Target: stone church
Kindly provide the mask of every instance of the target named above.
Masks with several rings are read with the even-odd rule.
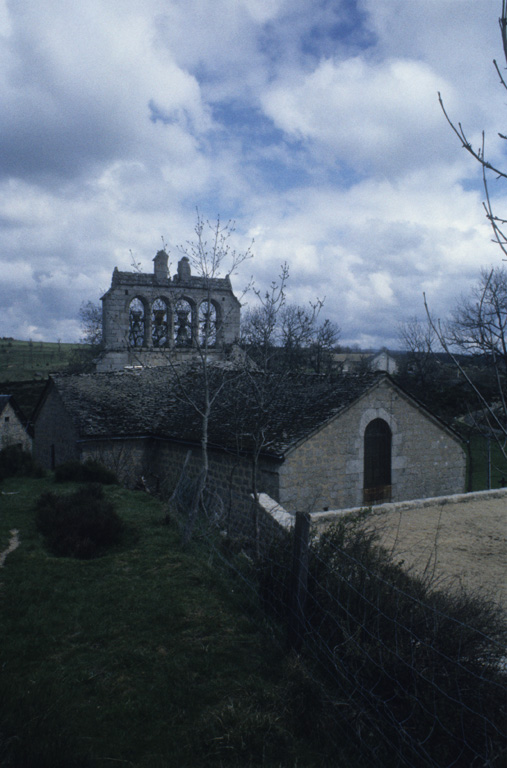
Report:
[[[126,366],[150,366],[167,365],[169,356],[172,361],[190,356],[197,340],[201,344],[206,343],[209,357],[220,357],[225,349],[230,348],[240,336],[240,303],[233,293],[230,278],[211,278],[192,275],[189,259],[185,256],[179,261],[176,274],[171,278],[168,268],[168,254],[162,249],[154,258],[154,270],[152,274],[136,272],[120,272],[116,267],[113,272],[111,286],[102,298],[104,351],[97,365],[97,372],[121,370]]]
[[[205,347],[208,363],[207,380],[213,403],[208,424],[209,488],[240,517],[249,514],[252,490],[266,493],[290,511],[335,509],[463,492],[465,485],[466,457],[458,435],[395,384],[388,374],[379,372],[345,373],[328,377],[315,374],[268,374],[248,365],[247,357],[231,353],[239,336],[240,306],[228,279],[209,279],[192,275],[188,258],[180,259],[175,276],[169,276],[167,252],[159,251],[154,259],[154,274],[113,271],[111,287],[102,298],[104,351],[94,374],[52,376],[38,405],[34,420],[34,454],[41,465],[52,468],[66,460],[95,458],[113,469],[124,483],[133,486],[142,475],[152,486],[172,490],[185,467],[190,476],[198,476],[201,459],[202,413],[205,393],[198,351]]]
[[[217,366],[207,371],[212,392],[216,394],[208,426],[209,487],[240,516],[248,514],[252,489],[266,493],[289,511],[303,510],[318,511],[458,493],[465,489],[466,456],[458,435],[395,384],[387,373],[343,374],[332,380],[314,374],[285,379],[254,371],[241,375],[237,369]],[[182,363],[178,366],[52,377],[37,410],[34,428],[35,459],[49,468],[67,460],[94,458],[115,470],[125,484],[133,486],[142,475],[152,487],[174,488],[186,461],[186,472],[195,477],[200,467],[202,424],[199,408],[204,396],[200,367]]]

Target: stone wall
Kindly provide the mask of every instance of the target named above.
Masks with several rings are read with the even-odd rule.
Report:
[[[123,438],[125,439],[93,440],[87,440],[80,443],[80,460],[85,462],[88,458],[97,461],[113,471],[124,486],[133,489],[143,477],[151,481],[155,479],[151,476],[152,451],[150,438]]]
[[[210,341],[217,349],[234,343],[240,335],[240,304],[233,293],[229,278],[205,278],[191,274],[190,266],[186,257],[180,260],[177,274],[170,278],[167,267],[167,254],[161,250],[154,259],[155,265],[153,274],[121,272],[115,268],[110,288],[102,298],[103,310],[103,341],[105,350],[97,366],[98,371],[114,370],[129,365],[167,365],[169,352],[172,360],[175,352],[191,349],[202,332],[205,312],[209,311],[213,317],[214,338]],[[139,310],[134,337],[132,331],[133,306]]]
[[[290,511],[301,510],[314,511],[363,505],[364,447],[364,434],[367,426],[373,419],[382,418],[389,425],[392,435],[392,501],[444,495],[461,492],[465,489],[466,456],[460,441],[437,420],[415,404],[393,385],[384,380],[379,385],[291,452],[280,469],[280,490],[273,497]]]
[[[128,487],[135,487],[142,476],[148,487],[165,498],[169,498],[180,479],[185,465],[184,481],[181,488],[182,497],[190,502],[192,488],[201,468],[201,454],[199,448],[155,438],[141,438],[121,440],[88,440],[81,444],[81,461],[91,457],[114,471],[122,483]],[[218,507],[222,509],[225,526],[230,532],[239,535],[253,536],[255,531],[255,517],[252,499],[252,463],[248,457],[235,455],[209,448],[208,486],[213,496],[221,498]],[[261,461],[259,472],[259,490],[273,489],[273,475],[265,461]]]
[[[66,461],[79,459],[80,453],[77,441],[78,435],[76,430],[64,407],[56,388],[49,386],[35,422],[34,429],[33,451],[35,460],[43,467],[50,469]]]
[[[255,518],[252,497],[253,486],[252,481],[253,466],[249,457],[227,453],[210,448],[208,454],[208,487],[212,493],[220,498],[227,529],[234,534],[253,536],[255,532]],[[152,476],[161,484],[164,497],[169,497],[180,478],[187,455],[190,449],[190,456],[185,469],[185,475],[190,480],[196,480],[201,466],[201,457],[199,449],[164,441],[158,441],[153,446]],[[259,470],[258,490],[263,490],[267,487],[272,488],[272,475],[268,464],[261,460]]]
[[[23,425],[20,421],[16,412],[9,401],[1,413],[0,420],[0,449],[4,448],[10,445],[20,445],[25,451],[31,451],[32,447],[32,441]]]

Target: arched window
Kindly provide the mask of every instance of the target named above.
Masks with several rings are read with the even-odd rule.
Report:
[[[364,492],[363,499],[364,503],[369,503],[385,501],[389,501],[391,497],[391,451],[392,435],[390,427],[384,419],[376,418],[367,425],[364,435]]]
[[[193,338],[193,327],[192,308],[190,303],[184,299],[179,299],[176,303],[175,307],[174,340],[176,346],[188,346],[192,344]]]
[[[201,346],[208,345],[206,346],[212,347],[216,345],[217,339],[217,310],[213,302],[205,300],[199,306],[199,342]]]
[[[157,298],[153,303],[151,313],[151,327],[152,343],[153,347],[166,347],[168,344],[168,307],[166,302],[162,298]]]
[[[133,347],[142,347],[145,342],[145,311],[143,302],[139,298],[135,298],[130,302],[129,313],[129,345]]]

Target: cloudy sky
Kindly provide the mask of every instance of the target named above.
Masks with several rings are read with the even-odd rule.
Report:
[[[208,219],[236,220],[235,244],[240,251],[254,239],[254,258],[233,281],[239,291],[251,274],[260,290],[276,277],[283,260],[290,265],[290,299],[300,303],[325,297],[324,315],[341,325],[343,343],[398,347],[398,321],[424,314],[422,295],[425,290],[434,313],[441,317],[476,278],[481,267],[502,263],[484,216],[480,168],[460,147],[440,111],[437,94],[440,90],[451,117],[462,122],[475,147],[485,129],[489,157],[501,163],[503,119],[506,98],[492,65],[493,58],[503,61],[498,25],[501,0],[88,0],[80,4],[62,0],[0,0],[0,335],[24,339],[73,341],[80,337],[78,313],[82,301],[97,300],[109,286],[113,268],[131,269],[131,257],[150,273],[154,254],[166,242],[173,266],[178,261],[177,245],[192,237],[196,207]],[[498,210],[502,210],[502,182],[491,181]]]

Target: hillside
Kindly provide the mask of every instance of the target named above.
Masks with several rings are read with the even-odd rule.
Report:
[[[64,371],[75,365],[80,356],[86,355],[88,349],[87,345],[55,342],[43,342],[21,341],[8,338],[0,338],[0,393],[13,395],[27,422],[29,422],[50,374]]]
[[[0,385],[7,382],[40,379],[47,379],[49,373],[63,370],[68,366],[74,352],[84,348],[86,345],[56,342],[28,341],[21,341],[8,338],[0,338]]]

